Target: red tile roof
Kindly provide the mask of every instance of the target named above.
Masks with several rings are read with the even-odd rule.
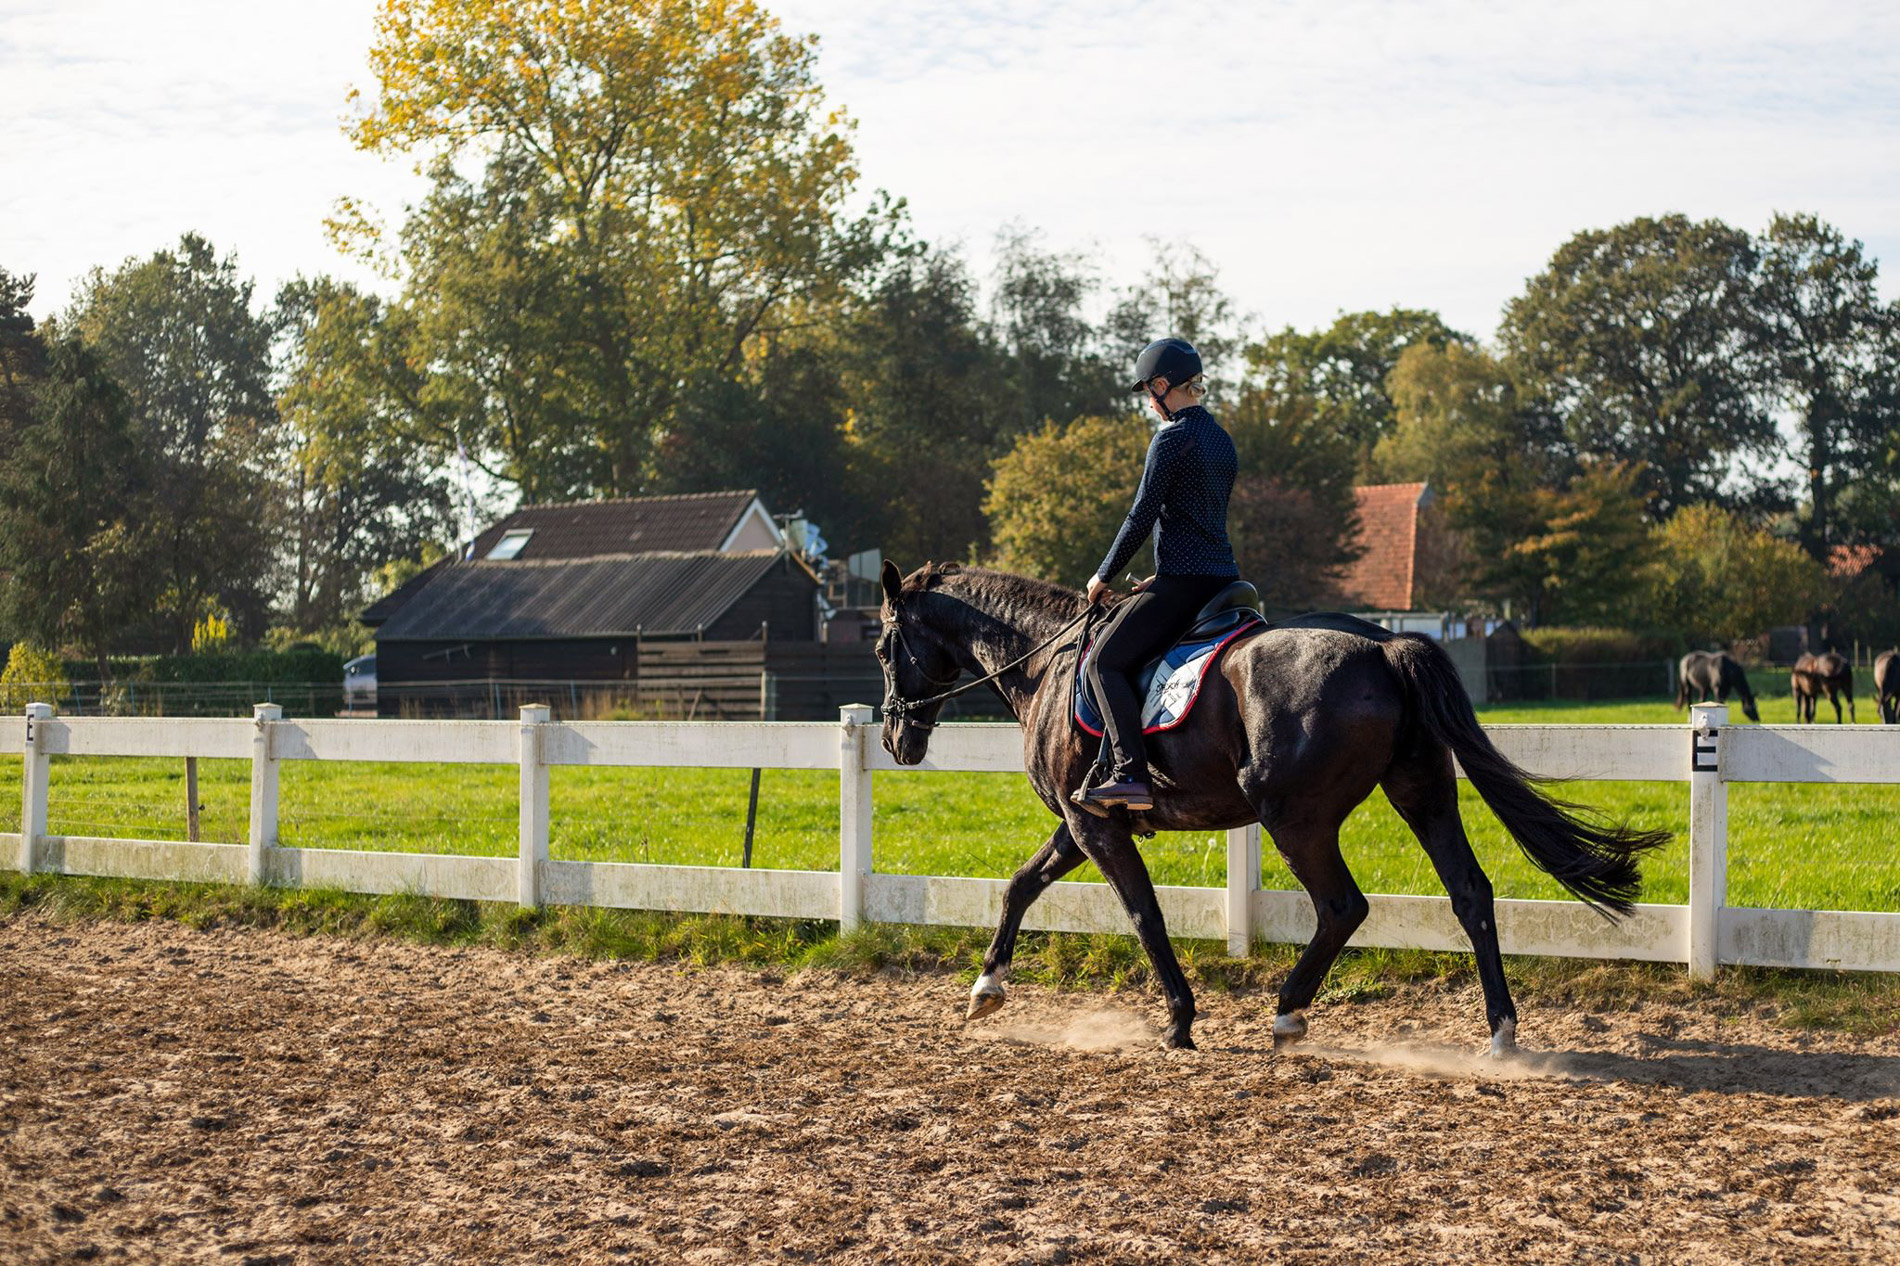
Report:
[[[1850,578],[1858,575],[1881,558],[1883,552],[1878,545],[1836,545],[1829,548],[1828,567],[1831,576],[1842,579]]]
[[[1412,609],[1418,529],[1419,510],[1426,497],[1426,483],[1414,483],[1361,486],[1354,489],[1360,526],[1357,542],[1366,552],[1348,568],[1340,584],[1342,596],[1350,603],[1372,610],[1404,611]]]

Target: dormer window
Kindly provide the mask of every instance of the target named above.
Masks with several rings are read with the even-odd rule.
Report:
[[[497,561],[516,560],[533,535],[533,529],[505,531],[499,540],[486,555],[486,560]]]

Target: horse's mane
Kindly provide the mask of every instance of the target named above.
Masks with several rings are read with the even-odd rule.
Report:
[[[905,581],[905,592],[938,591],[967,600],[976,599],[990,615],[1006,619],[1018,614],[1071,618],[1081,610],[1083,595],[1073,588],[1032,577],[951,562],[942,563],[928,562]]]

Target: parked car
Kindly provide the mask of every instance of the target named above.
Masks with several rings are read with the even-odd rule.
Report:
[[[344,666],[345,675],[343,689],[345,708],[352,710],[372,710],[376,707],[377,695],[376,655],[372,653],[349,661]]]

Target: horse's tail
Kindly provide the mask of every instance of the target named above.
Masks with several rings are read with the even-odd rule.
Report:
[[[1678,710],[1685,709],[1689,705],[1690,685],[1688,675],[1683,666],[1679,664],[1677,668],[1678,686],[1674,707]]]
[[[1443,650],[1427,637],[1405,634],[1383,644],[1388,661],[1404,683],[1417,722],[1436,740],[1449,748],[1478,792],[1530,860],[1588,905],[1606,915],[1628,915],[1640,890],[1639,855],[1665,844],[1671,836],[1665,831],[1638,831],[1604,822],[1592,810],[1543,795],[1535,786],[1540,781],[1498,751],[1479,724],[1454,664]]]

